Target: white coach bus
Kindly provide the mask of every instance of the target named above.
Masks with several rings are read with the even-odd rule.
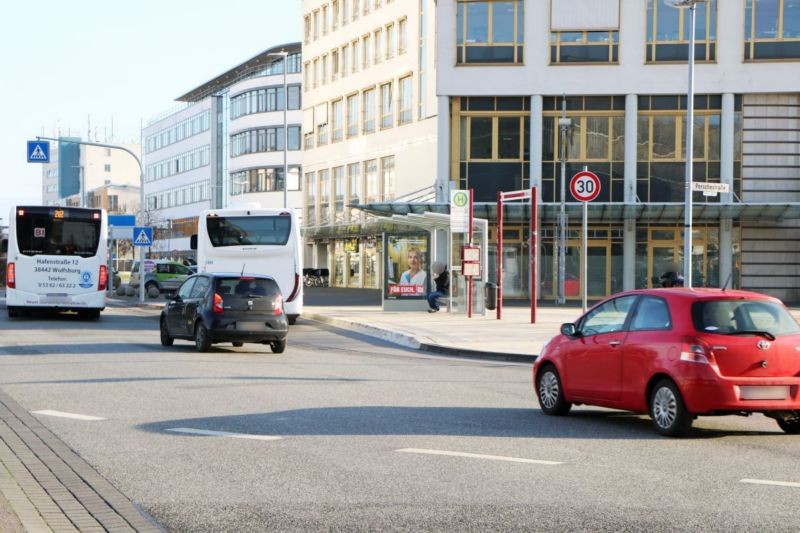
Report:
[[[294,324],[303,311],[302,250],[298,217],[292,209],[251,207],[242,206],[204,211],[199,220],[197,236],[192,237],[191,248],[196,249],[198,272],[219,272],[269,275],[275,279],[279,286],[284,300],[285,312],[290,324]]]
[[[16,206],[10,213],[7,245],[6,284],[6,304],[9,317],[15,317],[28,310],[75,311],[84,318],[98,318],[106,305],[106,291],[108,282],[107,213],[101,209],[43,206]]]

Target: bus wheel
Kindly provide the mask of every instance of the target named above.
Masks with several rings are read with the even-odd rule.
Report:
[[[298,317],[298,315],[287,315],[288,324],[291,325],[295,325]]]

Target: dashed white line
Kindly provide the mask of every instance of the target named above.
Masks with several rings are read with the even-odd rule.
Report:
[[[53,410],[39,410],[31,412],[34,414],[72,419],[88,421],[97,421],[106,420],[105,418],[101,417],[64,412]]]
[[[747,479],[742,479],[739,481],[743,483],[756,484],[767,485],[789,487],[800,488],[800,482],[773,481],[771,480]]]
[[[276,440],[281,440],[283,437],[274,436],[260,435],[244,434],[228,432],[207,430],[188,428],[170,428],[165,430],[169,432],[208,436],[217,436],[242,439],[259,440],[267,441]]]
[[[500,461],[547,465],[557,465],[564,464],[561,462],[511,457],[480,454],[442,450],[408,448],[396,450],[397,452],[436,455],[460,457]]]

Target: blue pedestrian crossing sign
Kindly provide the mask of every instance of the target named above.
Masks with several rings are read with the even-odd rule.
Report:
[[[153,238],[153,227],[133,227],[133,244],[136,246],[145,246],[149,247],[152,246]]]
[[[27,161],[35,163],[50,163],[50,145],[48,141],[35,140],[37,141],[27,141]]]

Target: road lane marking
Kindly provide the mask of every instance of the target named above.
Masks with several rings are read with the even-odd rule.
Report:
[[[281,440],[283,437],[274,436],[258,435],[244,434],[228,432],[207,430],[188,428],[170,428],[165,430],[167,431],[177,433],[210,436],[219,436],[232,438],[269,441],[272,440]]]
[[[37,411],[32,411],[33,414],[37,414],[41,415],[65,418],[88,421],[97,421],[106,420],[106,418],[80,414],[70,413],[53,410],[39,410]]]
[[[563,462],[540,460],[501,456],[478,454],[440,450],[408,448],[395,450],[398,452],[450,456],[491,460],[523,463],[549,465],[559,465]]]
[[[795,482],[773,481],[769,480],[749,479],[741,479],[740,482],[744,483],[755,484],[768,485],[789,487],[800,488],[800,482]]]

